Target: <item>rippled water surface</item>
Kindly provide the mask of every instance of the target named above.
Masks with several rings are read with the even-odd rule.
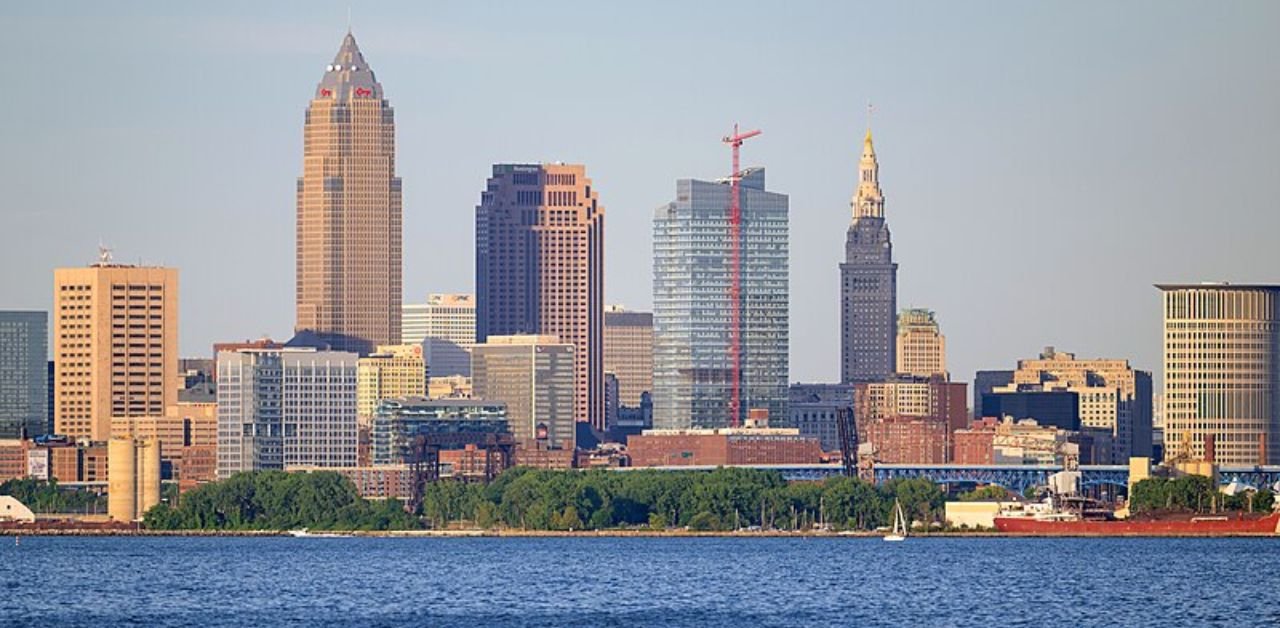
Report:
[[[24,538],[19,546],[0,537],[0,625],[81,626],[569,626],[857,626],[861,625],[942,626],[1280,626],[1280,539],[913,539],[892,545],[876,539],[551,538],[407,539],[353,538]]]

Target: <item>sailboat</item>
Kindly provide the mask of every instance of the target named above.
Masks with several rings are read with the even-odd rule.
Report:
[[[908,527],[907,520],[900,502],[901,501],[895,500],[893,528],[884,538],[885,541],[904,541],[908,535]]]

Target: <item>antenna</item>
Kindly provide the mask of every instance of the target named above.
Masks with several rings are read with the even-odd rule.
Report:
[[[347,20],[348,34],[351,34],[352,28],[351,29],[352,15],[352,10],[350,5],[348,5],[347,10]]]
[[[874,106],[871,100],[868,98],[867,107],[867,111],[866,115],[867,121],[867,128],[869,132],[871,128],[874,110]]]
[[[101,238],[98,245],[98,260],[97,265],[102,266],[110,265],[112,261],[112,249],[103,244]]]

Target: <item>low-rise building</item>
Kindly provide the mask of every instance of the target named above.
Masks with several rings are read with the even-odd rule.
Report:
[[[633,466],[710,466],[772,464],[812,464],[820,461],[824,454],[818,438],[804,436],[795,428],[748,428],[649,430],[628,439],[628,451]]]
[[[943,464],[947,462],[949,433],[947,423],[933,418],[909,416],[892,416],[872,420],[863,427],[868,441],[872,448],[876,462],[887,464]]]
[[[849,384],[792,384],[789,388],[789,426],[798,429],[801,435],[818,438],[824,451],[840,451],[840,445],[837,421],[837,414],[842,409],[852,410],[854,403],[854,387]]]

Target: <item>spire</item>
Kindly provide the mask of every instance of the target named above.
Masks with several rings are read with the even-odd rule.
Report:
[[[858,185],[851,205],[854,220],[864,217],[874,217],[883,218],[883,207],[884,201],[878,178],[878,162],[874,148],[870,122],[873,109],[872,105],[868,102],[868,124],[859,165]]]
[[[332,63],[325,67],[325,74],[317,88],[315,99],[327,98],[345,102],[355,98],[371,98],[380,101],[383,96],[381,87],[372,70],[367,64],[348,25],[348,30]]]

